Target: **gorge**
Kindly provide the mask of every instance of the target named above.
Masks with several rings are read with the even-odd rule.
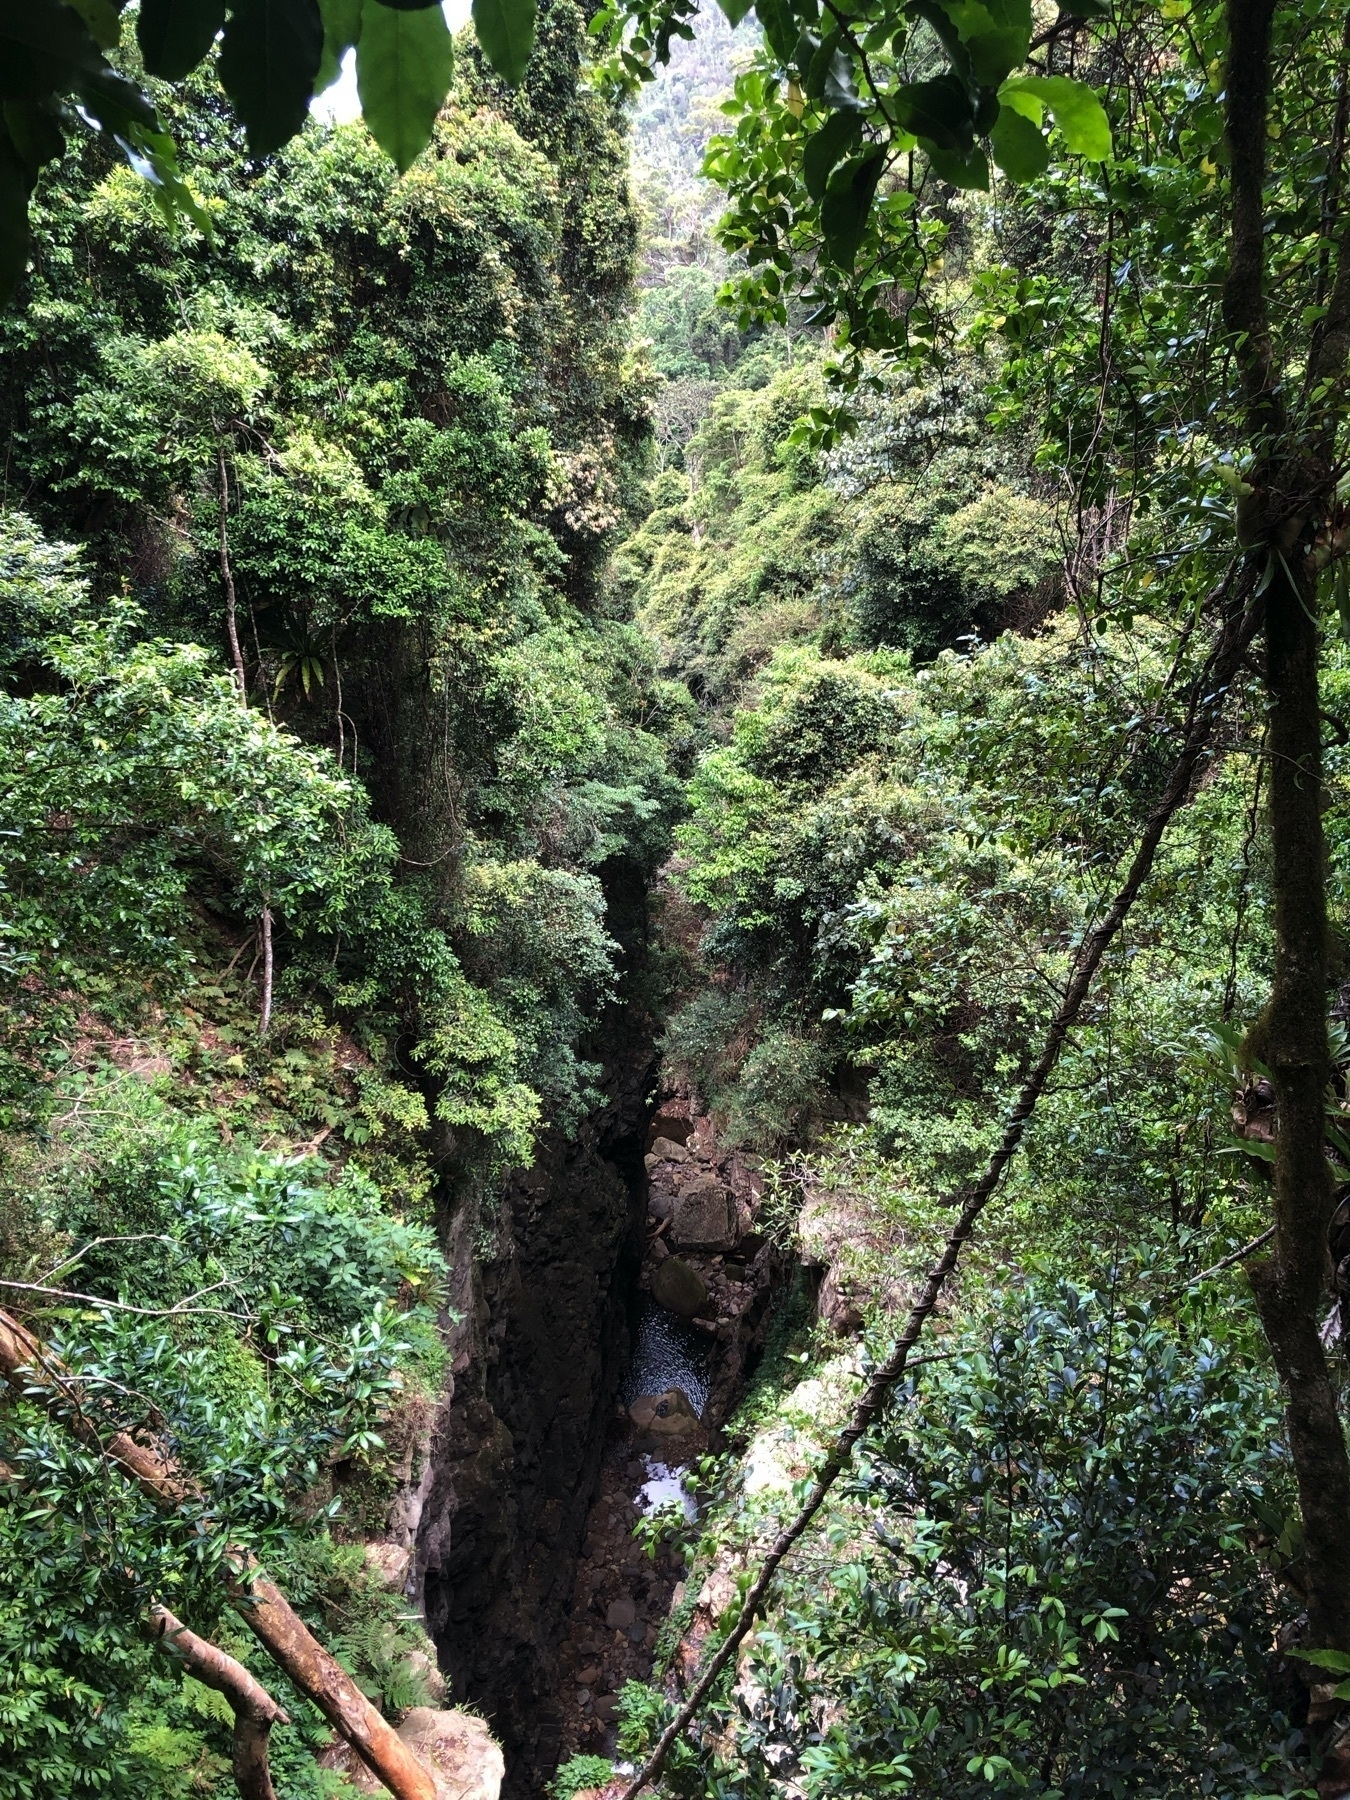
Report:
[[[1350,333],[1345,5],[1146,0],[771,0],[701,12],[688,0],[477,0],[468,20],[407,0],[29,0],[0,21],[0,1168],[0,1800],[621,1800],[865,1800],[892,1795],[1048,1800],[1343,1800],[1350,1792],[1350,1463],[1344,1427],[1350,1257],[1350,486],[1343,392]]]

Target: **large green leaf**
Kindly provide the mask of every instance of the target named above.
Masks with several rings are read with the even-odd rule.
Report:
[[[786,0],[755,0],[754,10],[774,53],[785,66],[790,65],[793,61],[800,34],[798,25]]]
[[[819,199],[824,195],[830,175],[841,159],[850,152],[862,132],[862,117],[856,110],[844,110],[832,114],[808,140],[803,153],[803,173],[807,189],[813,198]]]
[[[104,51],[115,49],[120,42],[121,30],[120,12],[122,0],[67,0],[77,13],[83,18],[96,42]]]
[[[1109,120],[1098,96],[1087,84],[1062,76],[1029,76],[1011,77],[997,90],[1001,105],[1008,105],[1039,126],[1045,110],[1051,114],[1069,150],[1096,162],[1108,159],[1113,151]]]
[[[516,86],[523,78],[533,46],[536,26],[536,0],[473,0],[472,17],[479,43],[492,69],[511,86]]]
[[[402,171],[407,169],[430,140],[437,114],[445,99],[453,74],[453,43],[440,7],[416,11],[396,10],[377,0],[365,0],[357,49],[357,81],[365,122],[376,140]]]
[[[65,149],[65,138],[60,124],[59,102],[52,98],[28,101],[8,100],[2,103],[4,126],[30,180],[34,179],[43,166],[60,158]]]
[[[93,74],[107,66],[84,20],[70,7],[53,0],[0,0],[0,97],[33,100],[53,91],[68,92],[83,74]],[[40,62],[23,53],[36,52]]]
[[[869,212],[885,163],[885,152],[877,148],[847,164],[836,175],[822,203],[821,222],[830,256],[842,268],[851,269],[855,263],[866,229]]]
[[[965,51],[972,77],[982,85],[995,85],[1025,61],[1032,34],[1032,18],[1029,0],[941,0],[942,10],[951,22]]]
[[[938,148],[968,153],[974,138],[974,116],[968,90],[956,76],[949,72],[936,78],[899,87],[892,96],[894,110],[904,130]]]
[[[363,0],[319,0],[324,29],[324,43],[320,66],[315,79],[315,92],[322,92],[338,78],[344,54],[359,40]]]
[[[978,144],[973,143],[967,147],[956,149],[928,144],[923,144],[933,170],[939,178],[960,189],[987,191],[989,184],[988,158]]]
[[[245,127],[250,151],[257,156],[277,150],[300,129],[308,112],[321,59],[324,33],[317,0],[232,0],[218,63],[219,77]]]
[[[1049,161],[1049,146],[1039,127],[1020,112],[1009,106],[1002,106],[990,134],[990,142],[995,162],[1012,181],[1020,183],[1032,180],[1047,168]]]
[[[186,76],[208,52],[225,23],[225,0],[141,0],[137,29],[137,38],[148,73],[170,80],[179,80]]]
[[[720,8],[729,21],[734,27],[740,24],[750,11],[753,0],[719,0]]]

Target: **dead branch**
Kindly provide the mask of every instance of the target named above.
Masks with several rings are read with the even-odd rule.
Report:
[[[182,1663],[197,1680],[224,1695],[235,1714],[232,1767],[241,1800],[277,1800],[271,1779],[268,1750],[271,1725],[276,1722],[289,1723],[289,1717],[243,1665],[216,1646],[194,1634],[161,1604],[152,1604],[146,1625],[150,1635],[160,1647]]]

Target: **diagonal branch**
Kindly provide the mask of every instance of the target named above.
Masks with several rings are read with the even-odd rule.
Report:
[[[313,1636],[279,1590],[246,1552],[227,1551],[231,1603],[292,1681],[310,1699],[399,1800],[437,1800],[432,1777],[331,1654]],[[82,1408],[66,1369],[24,1325],[0,1309],[0,1380],[39,1405],[82,1443],[120,1468],[157,1505],[173,1512],[205,1501],[201,1488],[153,1442],[142,1443],[120,1429],[103,1436],[99,1421]]]
[[[1186,800],[1230,685],[1260,624],[1260,603],[1242,604],[1231,613],[1191,692],[1182,751],[1144,828],[1125,879],[1105,915],[1081,943],[1064,996],[1049,1029],[1038,1060],[1010,1111],[999,1143],[977,1184],[968,1192],[955,1225],[891,1353],[874,1371],[848,1422],[836,1438],[801,1508],[774,1540],[744,1598],[730,1630],[686,1700],[621,1798],[632,1800],[659,1774],[674,1744],[697,1713],[752,1626],[779,1567],[810,1524],[907,1366],[909,1357],[981,1213],[997,1189],[1053,1071],[1106,950],[1122,926],[1149,873],[1167,825]]]
[[[183,1664],[196,1679],[225,1696],[235,1714],[232,1769],[241,1800],[278,1800],[271,1779],[268,1751],[270,1730],[274,1722],[289,1723],[289,1717],[241,1662],[189,1630],[165,1607],[155,1602],[150,1609],[146,1629],[158,1645]]]

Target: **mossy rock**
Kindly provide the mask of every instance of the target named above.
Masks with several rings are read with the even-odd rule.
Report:
[[[693,1318],[708,1301],[708,1288],[700,1275],[690,1265],[679,1258],[671,1256],[659,1265],[652,1279],[652,1294],[660,1306],[682,1318]]]

